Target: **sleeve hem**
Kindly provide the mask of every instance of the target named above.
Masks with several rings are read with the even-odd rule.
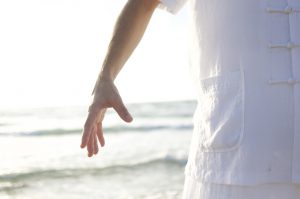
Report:
[[[175,15],[175,13],[176,15],[182,6],[183,4],[182,2],[181,4],[173,0],[160,0],[159,8],[167,11]],[[178,5],[179,4],[181,5]]]

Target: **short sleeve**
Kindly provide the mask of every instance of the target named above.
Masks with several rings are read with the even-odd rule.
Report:
[[[168,11],[174,14],[176,14],[183,6],[187,1],[188,0],[160,0],[160,4],[159,7]]]

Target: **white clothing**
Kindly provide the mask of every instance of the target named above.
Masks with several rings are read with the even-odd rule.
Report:
[[[300,184],[263,184],[259,186],[243,186],[233,185],[215,184],[205,183],[199,182],[190,177],[186,177],[184,191],[182,199],[299,199],[300,195]]]
[[[188,163],[186,167],[186,175],[196,179],[200,182],[237,185],[250,185],[270,183],[300,183],[300,0],[189,0],[193,25],[191,32],[191,55],[192,69],[198,93],[198,106],[194,118],[194,130]],[[161,7],[176,13],[186,0],[161,0]]]

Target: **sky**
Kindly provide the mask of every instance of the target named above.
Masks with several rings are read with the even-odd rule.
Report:
[[[94,0],[10,0],[0,2],[0,108],[5,108],[86,105],[90,103],[92,90],[97,77],[110,40],[114,24],[126,0],[116,0],[110,1]],[[142,41],[126,64],[116,80],[116,84],[125,103],[194,99],[195,95],[190,78],[188,63],[188,43],[187,33],[188,29],[187,6],[175,16],[160,9],[156,10]]]

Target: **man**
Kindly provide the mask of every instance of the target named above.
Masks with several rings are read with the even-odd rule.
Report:
[[[300,197],[300,38],[300,0],[189,0],[191,5],[191,13],[193,25],[191,29],[191,56],[192,66],[195,82],[198,89],[198,107],[195,114],[195,123],[188,163],[186,167],[186,178],[183,198],[212,199],[295,199]],[[113,107],[125,122],[131,122],[132,118],[125,107],[113,82],[116,76],[140,40],[155,9],[158,5],[175,14],[187,0],[129,0],[120,16],[100,74],[94,90],[94,100],[90,108],[83,135],[82,147],[87,146],[90,157],[98,152],[97,138],[103,147],[104,141],[101,123],[106,108]]]

